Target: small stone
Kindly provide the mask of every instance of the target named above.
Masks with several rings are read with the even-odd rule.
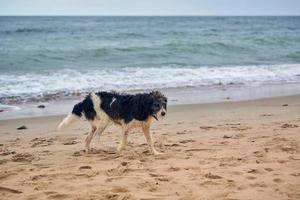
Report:
[[[231,138],[233,136],[229,136],[225,135],[222,137],[225,139]]]
[[[284,104],[281,106],[288,106],[288,104]]]
[[[129,164],[129,162],[124,161],[120,163],[122,164],[120,165],[125,166]]]
[[[38,105],[37,107],[41,109],[43,109],[47,106],[43,105]]]
[[[19,127],[16,129],[19,130],[27,129],[28,128],[24,125]]]
[[[92,167],[90,166],[83,166],[79,167],[79,169],[92,169]]]
[[[0,112],[4,112],[4,110],[0,109]]]

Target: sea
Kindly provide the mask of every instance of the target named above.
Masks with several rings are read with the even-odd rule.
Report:
[[[18,114],[25,112],[27,116],[34,115],[57,114],[61,112],[61,108],[55,109],[58,101],[77,100],[91,91],[103,90],[133,93],[154,90],[161,90],[170,96],[170,102],[174,104],[193,103],[258,98],[263,97],[300,94],[300,16],[275,17],[222,17],[190,16],[148,17],[136,16],[132,17],[112,16],[72,16],[68,17],[60,16],[27,17],[23,16],[14,17],[8,16],[0,16],[0,116],[11,116],[12,111]],[[29,105],[34,107],[42,102],[56,112],[46,111],[36,111],[24,112]]]

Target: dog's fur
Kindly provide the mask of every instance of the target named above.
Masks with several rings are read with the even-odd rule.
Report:
[[[59,124],[58,129],[60,130],[83,116],[86,118],[91,125],[91,130],[85,141],[86,152],[90,152],[90,143],[94,136],[98,134],[100,135],[111,122],[121,126],[123,134],[122,140],[117,150],[119,153],[125,148],[129,131],[135,128],[141,128],[145,135],[148,144],[152,153],[156,155],[161,153],[155,150],[150,129],[153,119],[157,120],[165,116],[167,109],[167,98],[161,93],[157,91],[154,91],[150,93],[141,93],[133,95],[127,94],[121,94],[113,92],[98,92],[87,95],[83,101],[75,105],[71,113]]]

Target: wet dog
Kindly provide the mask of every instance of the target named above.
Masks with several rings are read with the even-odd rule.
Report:
[[[157,91],[154,91],[150,93],[141,93],[133,95],[129,94],[123,94],[112,92],[102,92],[92,93],[86,96],[84,100],[75,105],[71,113],[59,124],[58,129],[60,130],[80,118],[84,116],[91,125],[91,129],[85,141],[86,152],[90,152],[90,145],[91,141],[95,135],[100,134],[100,135],[111,122],[122,127],[122,139],[118,149],[119,154],[127,145],[127,138],[130,131],[134,129],[139,128],[143,131],[150,149],[152,153],[156,155],[160,154],[154,147],[152,136],[150,129],[153,120],[158,120],[164,117],[167,111],[167,98],[161,93]]]

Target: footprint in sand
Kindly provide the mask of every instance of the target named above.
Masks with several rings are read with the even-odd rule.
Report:
[[[281,125],[281,128],[297,128],[298,126],[299,125],[284,123],[286,124]]]
[[[253,174],[258,174],[260,172],[256,169],[250,169],[245,172]]]
[[[258,177],[251,176],[247,176],[246,178],[250,180],[258,179],[256,178]]]
[[[205,130],[209,130],[216,129],[216,127],[210,126],[201,126],[198,128]]]
[[[210,172],[204,175],[206,178],[213,179],[222,179],[222,177],[218,175],[215,175]]]
[[[265,168],[263,169],[269,172],[274,171],[272,168]]]
[[[249,185],[252,187],[263,187],[264,188],[268,186],[263,182],[257,182]]]
[[[181,135],[186,134],[186,132],[176,132],[176,134]]]
[[[283,181],[283,180],[279,178],[276,178],[272,180],[277,183],[282,183]]]
[[[297,172],[289,174],[292,176],[299,177],[300,176],[300,172],[297,173]]]
[[[292,153],[292,154],[297,152],[298,147],[297,149],[289,146],[280,146],[279,148],[280,150],[288,153]]]
[[[0,180],[2,180],[8,177],[13,175],[17,175],[17,173],[15,172],[3,170],[1,170],[0,173]]]
[[[234,181],[234,180],[229,179],[228,181],[227,179],[227,185],[230,187],[236,187],[236,185]]]
[[[168,170],[169,171],[180,171],[182,169],[179,167],[175,167],[171,166]]]
[[[111,200],[132,200],[137,198],[134,198],[131,194],[125,193],[120,194],[109,192],[108,193],[108,194],[101,195],[103,198],[100,199]]]
[[[255,156],[260,158],[265,156],[264,152],[258,151],[254,151],[253,153]]]
[[[148,174],[152,177],[156,177],[154,178],[158,181],[168,182],[171,181],[172,178],[168,176],[159,174],[151,173]]]
[[[34,143],[30,146],[33,147],[42,147],[52,145],[55,140],[54,138],[35,138],[30,141]]]
[[[115,186],[112,190],[112,192],[119,193],[125,193],[130,191],[124,187],[119,186]]]
[[[195,140],[189,139],[185,140],[179,141],[179,143],[186,144],[186,143],[195,142]]]
[[[237,134],[232,138],[235,139],[239,139],[247,136],[244,136],[246,135],[239,133],[241,134]]]
[[[208,180],[209,181],[205,181],[199,184],[200,186],[204,186],[209,185],[207,186],[212,185],[221,185],[219,183]]]
[[[73,153],[72,156],[76,157],[83,156],[84,152],[85,151],[77,151]]]
[[[230,129],[232,129],[236,131],[243,131],[248,130],[253,128],[245,125],[240,124],[242,123],[228,123],[223,126],[225,126]],[[222,126],[224,125],[219,125]]]
[[[63,142],[63,145],[73,145],[79,143],[78,141],[74,140],[71,140]]]
[[[193,149],[188,149],[184,150],[185,152],[198,151],[218,151],[218,149],[212,149],[198,148],[191,148]]]
[[[69,197],[71,197],[67,194],[62,194],[52,191],[54,192],[50,191],[49,192],[45,192],[46,195],[48,195],[48,198],[53,199],[65,199]]]
[[[16,155],[12,156],[11,160],[14,162],[30,162],[34,160],[35,159],[36,159],[32,154],[26,153],[17,153],[19,154],[14,154]]]
[[[181,145],[177,143],[176,143],[165,143],[164,146],[171,147],[176,147]]]
[[[109,176],[121,176],[128,173],[130,170],[129,168],[124,168],[119,167],[115,168],[109,169],[106,171],[106,175]]]

